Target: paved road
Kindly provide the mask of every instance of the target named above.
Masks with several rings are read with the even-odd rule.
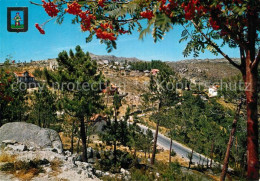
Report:
[[[193,151],[189,148],[173,140],[172,147],[172,148],[176,153],[178,155],[185,158],[185,159],[189,160],[187,155]],[[162,147],[166,150],[169,150],[170,144],[170,139],[163,135],[159,133],[158,135],[157,144],[158,145]],[[198,164],[198,163],[206,165],[207,159],[208,158],[198,153],[194,152],[193,153],[193,157],[192,162],[196,163],[194,164]],[[143,125],[139,124],[138,124],[141,128],[141,129],[145,131],[149,128]],[[155,130],[153,130],[151,129],[154,134],[155,134]]]

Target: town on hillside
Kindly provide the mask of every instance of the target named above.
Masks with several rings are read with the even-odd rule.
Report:
[[[234,92],[240,91],[231,86],[227,88],[227,81],[233,81],[234,85],[239,81],[236,70],[230,74],[229,79],[216,81],[211,74],[205,74],[212,67],[208,65],[204,67],[204,61],[197,61],[195,66],[191,69],[184,64],[188,61],[182,61],[174,63],[155,60],[149,61],[121,59],[117,61],[115,56],[111,59],[105,59],[86,53],[86,59],[77,56],[77,62],[70,57],[65,63],[61,58],[36,61],[28,63],[18,63],[9,60],[0,65],[6,71],[7,77],[15,91],[10,96],[10,103],[7,110],[3,109],[3,113],[0,118],[1,122],[0,132],[3,151],[0,152],[8,159],[15,159],[8,154],[17,155],[20,159],[28,153],[30,156],[29,160],[35,161],[36,155],[44,151],[47,155],[41,158],[47,162],[37,166],[38,172],[31,175],[19,173],[27,178],[69,178],[73,175],[79,179],[101,179],[111,177],[131,179],[138,170],[137,166],[148,165],[153,162],[158,162],[157,168],[161,168],[166,163],[173,162],[181,171],[182,177],[188,176],[205,180],[213,180],[221,176],[222,161],[225,156],[226,146],[222,143],[228,140],[230,127],[238,108],[242,109]],[[236,157],[244,152],[232,152],[228,174],[231,178],[238,179],[235,168],[241,168],[239,164],[244,157]],[[97,85],[95,91],[81,87],[83,82],[91,83],[95,80]],[[235,148],[241,147],[245,142],[239,142],[244,133],[240,133],[236,138]],[[163,173],[155,170],[153,178],[161,178]],[[99,105],[94,109],[89,109],[88,104]],[[86,116],[80,117],[81,108]],[[216,66],[216,62],[221,60],[212,61],[212,66]],[[203,80],[200,75],[201,71],[205,73]],[[79,72],[75,75],[71,70]],[[21,128],[27,132],[20,132]],[[115,162],[120,165],[114,167]],[[56,177],[49,175],[55,173]],[[4,172],[6,167],[1,167]],[[199,131],[201,136],[197,137]],[[23,177],[17,174],[18,178]],[[195,72],[191,76],[190,72]],[[49,132],[48,128],[54,132]],[[243,126],[242,122],[238,125]]]

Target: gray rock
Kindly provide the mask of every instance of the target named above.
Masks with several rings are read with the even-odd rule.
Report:
[[[25,145],[21,144],[18,144],[14,145],[7,145],[6,149],[7,148],[15,151],[26,151],[27,149],[27,147]]]
[[[8,123],[4,125],[0,128],[0,143],[5,140],[13,140],[17,142],[19,142],[27,146],[28,147],[32,147],[47,148],[49,147],[54,148],[59,152],[57,153],[62,153],[63,149],[62,143],[59,135],[56,131],[49,129],[44,128],[40,128],[39,126],[33,124],[22,122],[11,122],[13,123]]]
[[[87,150],[87,158],[93,158],[94,155],[93,150],[91,147],[88,147]]]
[[[98,170],[95,171],[96,176],[100,177],[104,176],[103,175],[102,171]]]
[[[94,164],[95,163],[95,159],[91,158],[89,160],[88,158],[88,163]]]
[[[109,176],[110,175],[109,172],[105,172],[104,174],[105,176]]]
[[[46,173],[49,173],[53,170],[49,167],[48,167],[45,169]]]
[[[123,168],[121,168],[120,171],[122,174],[125,174],[126,170]]]
[[[14,140],[3,140],[2,143],[3,144],[6,146],[10,144],[13,145],[18,142]]]
[[[72,155],[70,151],[66,150],[68,151],[65,151],[65,155],[67,156],[71,156]]]

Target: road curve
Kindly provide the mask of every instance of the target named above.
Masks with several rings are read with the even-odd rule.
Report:
[[[192,152],[193,151],[189,148],[173,140],[172,147],[172,148],[176,153],[178,155],[188,160],[188,154]],[[159,133],[158,132],[157,145],[159,146],[166,150],[169,150],[170,146],[170,139],[167,137]],[[198,153],[194,152],[193,153],[193,157],[192,162],[196,163],[194,164],[200,164],[198,163],[205,165],[207,164],[207,157],[204,156]],[[145,126],[141,124],[138,124],[142,130],[144,130],[145,133],[147,129],[148,129],[148,127]],[[155,135],[155,130],[149,128],[153,132]],[[209,158],[208,160],[210,160]]]

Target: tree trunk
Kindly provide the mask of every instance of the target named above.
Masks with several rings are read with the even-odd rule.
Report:
[[[2,113],[1,104],[0,107],[0,128],[2,125]]]
[[[77,147],[77,153],[79,153],[79,148],[80,140],[82,139],[78,138]]]
[[[246,67],[245,74],[243,75],[245,83],[246,88],[245,91],[246,96],[247,114],[247,179],[250,180],[258,180],[259,178],[259,168],[258,147],[258,119],[257,98],[258,98],[257,91],[258,75],[257,66],[253,68],[251,68],[251,56],[253,57],[252,53],[249,49],[247,52],[246,63]]]
[[[40,108],[39,106],[38,113],[38,126],[41,127],[40,114]]]
[[[83,162],[87,162],[87,154],[86,139],[86,132],[85,128],[84,117],[81,117],[80,119],[81,123],[81,127],[80,132],[81,132],[82,148],[82,153],[83,151],[82,156]]]
[[[157,145],[157,141],[159,128],[159,120],[157,120],[156,129],[154,140],[153,150],[152,153],[151,164],[153,165],[155,162],[155,158]],[[161,102],[159,102],[158,112],[159,111],[161,110]]]
[[[74,134],[75,124],[75,120],[73,120],[71,134],[71,147],[70,150],[72,155],[74,151],[74,144],[73,146],[74,142]]]
[[[212,168],[212,163],[214,151],[214,139],[212,140],[211,149],[211,153],[210,160],[211,158],[210,163],[210,168]]]
[[[226,174],[228,169],[228,163],[230,154],[230,150],[231,150],[234,139],[234,136],[236,131],[237,123],[242,104],[242,101],[241,101],[238,106],[237,109],[234,120],[233,120],[231,133],[230,134],[229,140],[226,152],[221,174],[220,181],[224,181],[225,179]]]
[[[116,157],[116,142],[115,140],[113,144],[114,146],[114,162],[115,164],[117,160]]]
[[[155,158],[157,145],[157,140],[159,128],[159,121],[158,119],[156,126],[156,130],[154,138],[154,142],[152,154],[151,162],[152,166],[155,162]]]
[[[190,157],[188,169],[190,169],[192,162],[193,154],[194,150],[192,148],[192,151]]]
[[[118,125],[117,122],[118,124],[117,119],[117,110],[115,106],[114,108],[114,118],[115,124],[117,125],[116,128]],[[116,139],[114,142],[114,163],[118,162],[117,161],[116,156],[116,148],[117,150],[116,145]]]
[[[171,139],[170,145],[169,158],[169,165],[171,163],[171,159],[172,145],[172,137]]]

